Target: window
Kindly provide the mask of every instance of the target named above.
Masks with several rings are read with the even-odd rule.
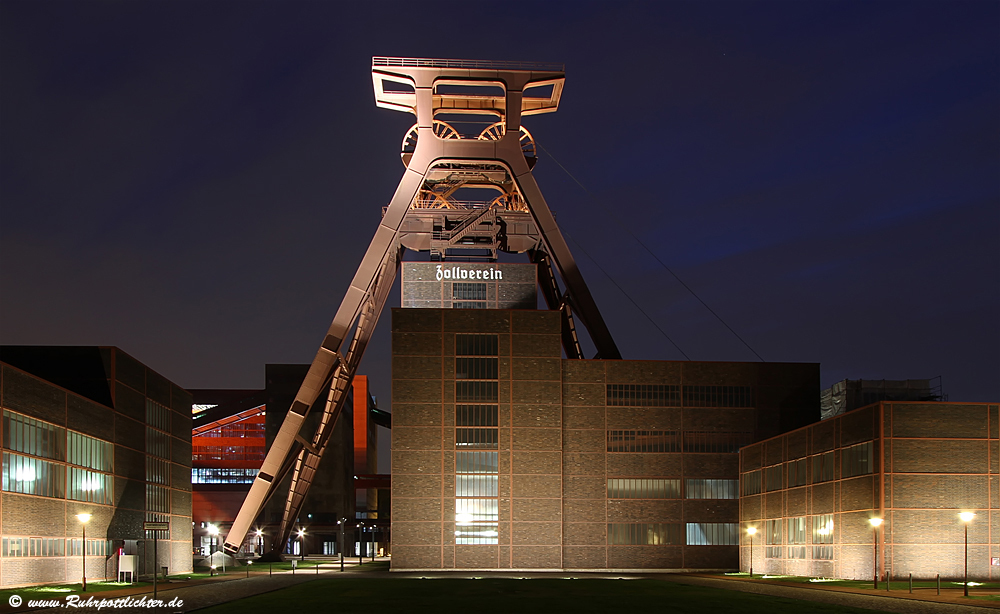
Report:
[[[107,473],[112,472],[113,462],[113,444],[72,431],[67,431],[68,448],[67,461],[72,464]]]
[[[806,559],[806,546],[788,546],[788,559]]]
[[[834,544],[834,525],[833,514],[825,514],[812,517],[812,544]]]
[[[153,512],[170,513],[170,506],[169,489],[151,484],[146,484],[146,509]]]
[[[457,309],[488,309],[488,303],[484,301],[457,301],[452,303],[452,308]]]
[[[486,335],[456,334],[455,339],[456,348],[455,353],[456,356],[498,356],[498,335]]]
[[[765,541],[766,545],[780,545],[783,543],[782,538],[782,521],[777,519],[765,520]]]
[[[491,380],[498,379],[498,358],[484,358],[458,357],[456,360],[456,379]]]
[[[147,426],[146,431],[146,450],[148,454],[168,459],[170,458],[170,446],[169,435]]]
[[[769,492],[782,489],[783,483],[783,467],[779,464],[764,469],[764,488],[765,492]]]
[[[34,456],[57,460],[65,460],[65,429],[6,410],[3,413],[3,447],[9,450],[20,452]]]
[[[456,447],[460,449],[478,448],[495,449],[498,447],[498,429],[494,428],[456,428]]]
[[[806,517],[786,518],[787,528],[787,544],[806,544]]]
[[[819,483],[835,479],[835,468],[834,464],[835,460],[834,451],[830,451],[813,457],[812,469],[813,479],[813,483]]]
[[[0,557],[58,557],[65,556],[66,550],[66,540],[62,538],[4,537],[0,543]]]
[[[87,539],[87,556],[106,556],[113,551],[111,540],[96,540]],[[81,539],[69,539],[67,545],[68,555],[73,556],[81,556]]]
[[[498,381],[456,381],[456,402],[479,401],[498,402]]]
[[[67,496],[68,499],[104,504],[113,504],[113,479],[110,475],[73,467],[68,467],[69,485]]]
[[[874,464],[873,457],[873,446],[872,441],[845,448],[841,451],[842,457],[842,478],[845,478],[872,473]]]
[[[750,443],[752,437],[750,433],[736,432],[684,432],[684,452],[695,453],[733,453],[738,452],[739,448]]]
[[[680,523],[635,523],[631,524],[619,523],[608,523],[608,545],[682,545],[682,532]]]
[[[498,405],[456,405],[456,426],[498,426]]]
[[[663,499],[680,498],[680,479],[618,478],[608,478],[607,483],[607,495],[609,499]]]
[[[65,466],[48,461],[4,452],[2,456],[3,461],[2,474],[2,487],[3,491],[57,498],[64,498],[66,473]]]
[[[787,487],[790,488],[800,486],[807,484],[808,479],[807,472],[807,463],[805,458],[787,462],[788,476],[788,482]]]
[[[741,478],[742,482],[741,487],[741,495],[753,495],[761,493],[761,470],[756,470],[742,474]]]
[[[461,283],[457,282],[452,284],[453,299],[475,301],[487,301],[487,284],[483,283]]]
[[[456,518],[455,543],[461,545],[498,544],[498,502],[496,498],[457,498],[456,503]]]
[[[169,469],[170,463],[168,461],[150,456],[146,456],[146,481],[169,486],[170,478]]]
[[[745,386],[683,386],[683,406],[688,407],[754,407],[753,387]]]
[[[685,485],[685,495],[687,499],[737,499],[737,480],[725,479],[687,479]]]
[[[812,546],[812,558],[815,560],[834,560],[834,550],[833,546]]]
[[[687,523],[686,527],[687,541],[687,545],[738,545],[738,523]]]
[[[170,410],[166,407],[147,398],[146,401],[146,421],[147,425],[152,426],[160,430],[169,432],[171,429],[171,421]]]
[[[765,549],[765,558],[776,558],[778,559],[783,558],[783,546],[766,546]]]
[[[207,468],[192,468],[192,484],[198,484],[221,483],[252,484],[258,472],[256,469]]]
[[[622,431],[614,430],[608,432],[608,452],[679,452],[678,435],[677,431]]]
[[[675,407],[680,406],[680,386],[663,385],[613,384],[608,384],[607,389],[607,406],[625,406],[640,407],[644,406],[663,407]]]
[[[455,453],[456,461],[456,473],[498,473],[498,452],[471,452],[459,451]]]

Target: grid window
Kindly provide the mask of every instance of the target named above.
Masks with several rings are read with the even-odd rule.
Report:
[[[788,559],[805,559],[807,550],[806,546],[788,546]]]
[[[680,498],[681,492],[680,485],[680,479],[617,478],[608,478],[607,483],[607,495],[609,499],[669,499]]]
[[[113,462],[113,444],[72,431],[67,431],[67,461],[72,464],[108,473],[112,472]]]
[[[799,486],[806,485],[808,480],[807,469],[807,459],[804,458],[788,462],[787,465],[788,472],[787,477],[788,482],[787,486],[790,488]]]
[[[484,301],[481,302],[477,301],[457,301],[452,303],[452,309],[488,309],[488,303]]]
[[[680,523],[608,523],[608,545],[682,545],[682,532]]]
[[[498,426],[498,405],[456,405],[456,426]]]
[[[496,449],[498,446],[498,429],[492,428],[456,428],[456,447],[460,449],[478,448],[489,449]]]
[[[10,450],[35,456],[57,460],[65,460],[65,429],[17,413],[4,410],[3,415],[3,447]]]
[[[680,387],[672,385],[620,384],[608,384],[607,389],[607,406],[655,407],[680,407]]]
[[[455,453],[456,473],[497,473],[498,469],[498,452],[475,452],[459,451]]]
[[[66,473],[65,466],[37,458],[33,458],[4,452],[2,457],[3,461],[2,474],[2,491],[58,498],[64,498]]]
[[[782,489],[783,485],[783,468],[780,464],[764,468],[764,487],[765,493]]]
[[[693,453],[737,453],[741,447],[750,443],[752,439],[751,433],[737,432],[684,432],[684,452]]]
[[[146,481],[169,486],[170,478],[169,461],[146,455]]]
[[[252,484],[258,472],[256,469],[207,468],[192,468],[192,484],[228,483],[245,484]]]
[[[483,380],[496,380],[498,377],[498,358],[462,357],[456,358],[455,378],[460,379]]]
[[[456,381],[456,402],[483,401],[496,403],[498,400],[498,382],[494,381]]]
[[[497,529],[498,515],[498,501],[494,498],[457,498],[456,503],[456,528],[455,532],[456,544],[486,545],[498,543],[498,533]]]
[[[171,421],[170,410],[166,407],[147,398],[146,401],[146,419],[147,425],[157,428],[164,431],[171,431]]]
[[[146,509],[153,512],[170,513],[170,508],[169,489],[151,484],[146,484]]]
[[[727,479],[687,479],[685,483],[685,495],[687,499],[737,499],[737,480]]]
[[[456,474],[456,496],[461,497],[496,497],[498,494],[498,474]]]
[[[834,560],[834,550],[833,546],[812,546],[812,558],[815,560]]]
[[[741,479],[741,495],[753,495],[761,493],[761,470],[755,470],[742,474]]]
[[[0,557],[60,557],[66,555],[66,540],[61,538],[4,537],[0,543]]]
[[[873,447],[872,442],[864,443],[845,448],[841,451],[842,459],[842,478],[846,478],[860,475],[864,475],[872,473],[874,464],[873,459]]]
[[[67,498],[74,500],[103,504],[113,504],[113,479],[111,475],[74,467],[68,467],[68,489]]]
[[[607,452],[655,452],[660,453],[680,451],[678,431],[635,431],[613,430],[608,432]]]
[[[168,459],[170,458],[170,448],[169,435],[147,426],[146,431],[146,452],[155,456]]]
[[[487,284],[483,283],[463,283],[457,282],[452,284],[452,292],[453,298],[458,300],[479,301],[487,301]]]
[[[783,558],[783,546],[767,546],[765,549],[765,558],[774,558],[778,559]]]
[[[498,356],[498,335],[484,335],[456,334],[455,339],[455,356]]]
[[[738,523],[686,523],[686,542],[688,546],[709,545],[738,545]]]
[[[766,545],[780,545],[783,543],[782,538],[782,521],[778,519],[765,520],[765,541]]]
[[[835,454],[833,450],[813,457],[812,467],[813,483],[819,483],[835,479]]]
[[[753,387],[747,386],[683,386],[683,406],[688,407],[754,407],[754,400]]]
[[[87,556],[106,556],[113,551],[113,546],[110,540],[96,540],[87,539]],[[68,556],[82,556],[81,547],[82,539],[71,539],[67,541]]]
[[[833,514],[825,514],[823,515],[817,515],[812,517],[812,544],[830,544],[834,543],[834,523]]]
[[[498,523],[494,522],[471,522],[467,523],[456,523],[455,538],[456,545],[494,545],[498,543]]]
[[[806,517],[786,518],[787,527],[787,544],[806,544]]]

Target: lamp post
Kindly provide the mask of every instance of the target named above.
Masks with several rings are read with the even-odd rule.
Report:
[[[359,568],[363,563],[363,547],[364,543],[363,540],[364,526],[363,522],[356,525],[359,529],[358,541],[359,547]]]
[[[964,596],[969,597],[968,586],[968,529],[969,525],[975,516],[975,513],[969,512],[963,512],[958,515],[965,526],[965,541],[964,568]]]
[[[342,573],[344,570],[344,530],[346,522],[346,518],[342,518],[337,521],[339,532],[339,544],[340,562],[340,566]]]
[[[213,524],[209,524],[207,527],[207,531],[210,536],[210,557],[209,555],[211,569],[215,570],[214,559],[214,554],[216,542],[216,538],[219,534],[219,530],[217,526]],[[223,562],[223,572],[225,571],[224,566],[224,559]],[[213,576],[214,572],[212,572]]]
[[[883,523],[883,518],[870,518],[869,521],[873,529],[873,566],[874,588],[878,590],[878,573],[877,562],[878,544],[877,539],[879,526]]]
[[[304,562],[304,537],[306,533],[304,529],[300,528],[297,532],[300,548],[300,560]]]
[[[749,574],[751,579],[753,576],[753,537],[757,531],[756,527],[751,526],[747,530],[747,534],[749,535],[750,543]]]
[[[82,588],[81,592],[86,592],[86,524],[92,517],[92,515],[88,513],[81,513],[76,515],[76,517],[81,524],[82,528],[82,547],[81,551],[82,555]]]
[[[257,539],[257,546],[258,556],[263,555],[263,532],[261,529],[257,529],[255,532]]]

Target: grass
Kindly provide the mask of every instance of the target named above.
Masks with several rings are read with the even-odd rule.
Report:
[[[873,589],[873,580],[858,580],[824,579],[812,577],[777,575],[768,575],[754,574],[754,580],[777,582],[799,583],[806,584],[821,584],[825,586],[838,586],[852,588]],[[909,591],[909,581],[893,579],[888,590],[884,580],[879,580],[878,591]],[[937,589],[937,584],[936,580],[914,580],[913,585],[914,590],[921,589]],[[993,582],[989,583],[970,584],[970,590],[981,589],[995,589],[1000,588],[1000,583]],[[953,589],[962,587],[963,582],[941,579],[941,589]],[[749,578],[748,573],[726,573],[727,577]]]
[[[818,614],[870,614],[871,610],[867,610],[703,587],[677,584],[651,579],[626,580],[538,578],[520,580],[492,578],[476,579],[353,578],[347,576],[334,579],[321,579],[281,590],[224,604],[203,610],[207,614],[248,614],[284,611],[292,607],[300,611],[327,611],[368,613],[382,611],[404,611],[411,614],[474,610],[476,614],[509,613],[550,613],[554,611],[594,612],[625,611],[647,611],[689,613],[712,611],[727,611],[754,614],[788,614],[806,611]]]

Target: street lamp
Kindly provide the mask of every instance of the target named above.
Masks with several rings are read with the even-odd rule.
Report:
[[[342,518],[337,521],[339,532],[339,540],[340,562],[341,571],[344,571],[344,530],[346,523],[346,518]]]
[[[356,525],[359,529],[359,535],[358,539],[359,547],[359,566],[363,565],[363,549],[364,543],[363,538],[364,528],[364,524],[363,522]]]
[[[211,537],[210,544],[210,563],[214,561],[214,553],[217,541],[217,537],[219,534],[219,528],[213,524],[209,524],[207,527],[207,531]],[[223,555],[222,560],[222,570],[225,574],[225,558]],[[216,565],[212,565],[213,570]]]
[[[883,523],[883,518],[870,518],[869,521],[873,529],[873,566],[874,588],[878,590],[878,575],[877,560],[878,544],[877,539],[879,526]]]
[[[753,547],[753,537],[757,531],[756,527],[751,527],[747,528],[747,533],[750,539],[750,555],[749,574],[751,579],[753,576],[753,567],[752,563]]]
[[[300,560],[304,561],[304,537],[306,533],[304,529],[300,528],[297,532],[300,548]]]
[[[263,531],[260,529],[256,529],[255,533],[257,540],[258,555],[263,555]]]
[[[81,592],[86,592],[86,524],[92,517],[92,515],[88,513],[81,513],[76,515],[76,517],[81,524],[82,528],[82,588]]]
[[[964,596],[969,597],[968,586],[968,529],[969,525],[975,516],[975,513],[969,512],[963,512],[958,515],[965,526],[965,545],[964,578]]]

